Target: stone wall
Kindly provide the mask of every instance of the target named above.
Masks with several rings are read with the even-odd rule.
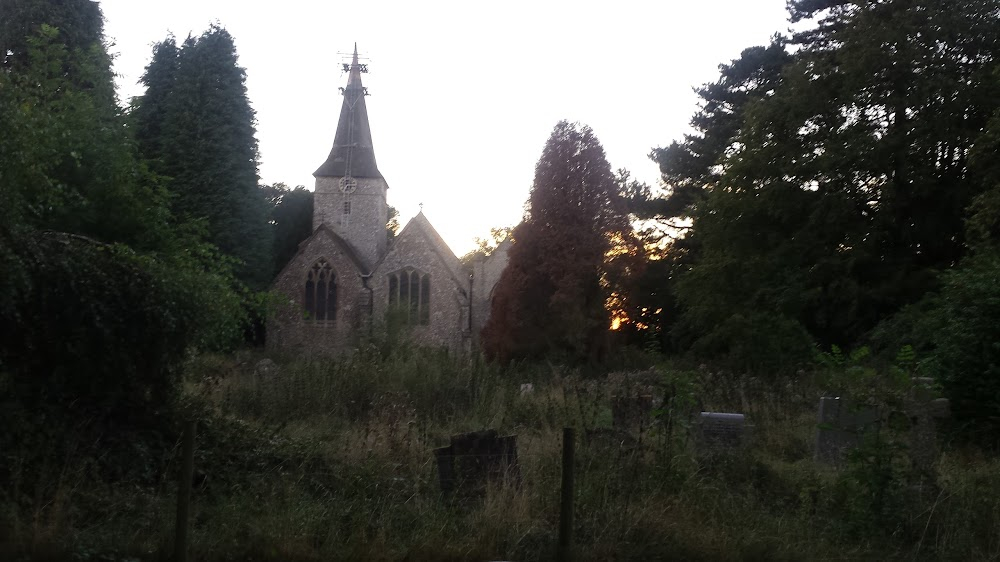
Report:
[[[386,197],[387,184],[383,178],[354,178],[357,183],[357,188],[353,193],[347,194],[341,192],[338,177],[317,177],[315,190],[313,227],[314,231],[322,224],[326,224],[346,241],[351,244],[366,267],[370,269],[386,253],[387,239],[385,234],[388,212]],[[344,214],[344,203],[350,203],[350,214]]]
[[[472,292],[472,333],[473,341],[478,343],[480,333],[490,315],[492,298],[494,289],[509,261],[508,252],[511,242],[505,239],[487,258],[478,261],[473,265],[474,277]]]
[[[266,340],[269,349],[306,353],[333,354],[352,348],[356,345],[362,322],[369,314],[370,293],[364,286],[358,264],[344,245],[327,226],[318,230],[304,242],[296,255],[274,281],[271,290],[281,295],[281,299],[268,323]],[[337,313],[335,321],[318,323],[306,317],[304,306],[305,285],[307,272],[321,258],[325,258],[334,270],[337,286]]]
[[[316,215],[323,221],[273,283],[272,290],[282,295],[278,308],[268,322],[267,344],[269,348],[296,352],[334,354],[354,348],[369,325],[384,323],[389,307],[389,275],[405,270],[415,270],[430,276],[430,303],[428,324],[412,321],[404,331],[414,344],[431,347],[444,347],[455,352],[470,350],[489,314],[492,291],[507,263],[507,244],[503,244],[490,257],[473,266],[475,275],[473,279],[421,213],[410,221],[381,260],[373,260],[375,271],[365,279],[369,267],[358,250],[380,251],[372,238],[378,238],[385,245],[384,224],[366,236],[362,236],[361,225],[341,223],[339,229],[356,238],[354,243],[339,236],[337,227],[330,223],[330,212],[344,201],[333,178],[318,178],[317,185],[324,184],[327,192],[322,206],[317,203]],[[337,318],[335,322],[316,322],[306,317],[304,306],[305,282],[309,269],[321,258],[325,258],[335,270],[337,281]],[[368,183],[368,195],[379,186]],[[376,196],[373,207],[379,204]]]
[[[389,275],[409,267],[430,275],[430,319],[427,325],[412,324],[405,330],[411,340],[418,345],[433,347],[445,347],[455,352],[469,350],[468,289],[467,274],[461,271],[454,271],[440,255],[440,251],[451,252],[448,248],[437,248],[419,224],[410,224],[400,233],[389,252],[373,273],[369,283],[374,295],[373,307],[375,323],[384,320],[389,309]],[[410,222],[425,220],[419,217]]]

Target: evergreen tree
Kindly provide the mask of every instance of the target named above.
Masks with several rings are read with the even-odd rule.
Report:
[[[711,191],[722,180],[727,155],[738,148],[738,137],[748,110],[756,103],[772,95],[781,83],[782,69],[791,59],[780,37],[775,37],[769,45],[746,48],[739,58],[720,66],[720,79],[698,89],[700,108],[690,122],[696,133],[685,135],[683,140],[651,151],[650,157],[658,164],[666,191],[663,196],[653,197],[648,186],[629,181],[625,189],[629,194],[630,212],[647,226],[638,234],[650,254],[650,259],[636,282],[633,301],[628,313],[630,320],[629,329],[644,346],[653,343],[662,350],[684,349],[691,344],[690,330],[675,329],[683,308],[675,293],[678,279],[698,260],[700,245],[697,229],[692,228],[690,221]]]
[[[105,241],[127,243],[148,249],[162,242],[164,219],[163,194],[146,178],[135,159],[117,102],[108,55],[104,43],[101,14],[96,4],[85,0],[54,2],[24,2],[5,6],[0,43],[7,45],[5,70],[0,73],[0,130],[0,194],[10,223],[87,235]],[[46,17],[64,26],[56,28],[45,22]]]
[[[270,206],[270,223],[273,229],[273,248],[274,260],[271,278],[277,275],[295,255],[298,250],[299,244],[312,234],[314,193],[301,186],[291,189],[282,182],[269,186],[264,186],[264,191]]]
[[[0,0],[0,59],[0,69],[20,73],[27,72],[34,63],[29,59],[30,42],[37,34],[43,24],[58,30],[57,43],[74,56],[66,60],[64,70],[76,88],[87,90],[99,89],[104,97],[114,95],[110,57],[103,42],[103,17],[98,3],[86,0]],[[74,72],[81,55],[97,59],[87,73]]]
[[[0,435],[0,448],[31,463],[65,442],[94,442],[103,430],[165,424],[174,405],[180,366],[192,348],[217,347],[239,333],[243,319],[228,271],[219,264],[212,249],[171,226],[166,195],[139,162],[115,98],[98,5],[88,0],[43,3],[27,2],[4,5],[3,38],[9,64],[0,71],[0,240],[0,368],[0,426],[9,429]],[[39,12],[66,27],[62,30],[37,19]],[[94,16],[77,20],[78,13]],[[83,439],[80,432],[95,431]]]
[[[720,66],[720,77],[716,82],[702,86],[696,91],[701,99],[699,109],[690,122],[696,133],[685,135],[683,142],[673,142],[667,148],[655,148],[649,156],[659,165],[663,181],[669,190],[664,198],[641,198],[634,210],[641,219],[681,219],[690,218],[698,203],[703,200],[709,189],[721,180],[724,169],[725,156],[737,147],[737,137],[743,125],[747,110],[756,102],[774,94],[781,81],[783,68],[791,59],[780,37],[775,37],[767,47],[758,46],[745,49],[739,58]]]
[[[552,353],[574,359],[592,358],[602,353],[610,320],[604,304],[609,294],[601,284],[607,281],[606,255],[616,239],[627,240],[631,234],[624,201],[601,146],[590,128],[564,121],[556,125],[537,164],[526,217],[514,230],[509,263],[496,287],[490,318],[482,333],[483,346],[488,354],[503,361],[515,358],[535,358]]]
[[[878,326],[873,340],[884,351],[894,353],[905,345],[913,346],[922,373],[940,382],[951,400],[953,416],[967,425],[966,436],[995,447],[997,430],[1000,425],[1000,347],[996,343],[996,326],[1000,325],[1000,191],[1000,165],[996,156],[1000,151],[1000,113],[998,111],[969,153],[970,173],[981,179],[988,188],[973,200],[966,225],[966,242],[970,252],[956,266],[943,272],[941,290],[930,294]]]
[[[253,288],[263,288],[270,279],[272,269],[266,200],[258,184],[257,161],[258,155],[254,112],[247,97],[244,68],[239,67],[233,38],[224,28],[214,26],[197,38],[189,37],[178,50],[170,37],[154,49],[154,56],[143,77],[147,92],[136,101],[135,127],[143,154],[154,170],[167,177],[173,197],[173,210],[180,220],[203,220],[207,240],[239,261],[238,277]]]
[[[147,89],[143,96],[135,100],[130,116],[133,127],[133,132],[139,151],[148,163],[150,168],[157,173],[164,173],[164,122],[168,100],[177,79],[178,59],[178,50],[175,39],[171,36],[154,46],[152,58],[141,78],[141,82]]]
[[[695,208],[693,230],[700,253],[678,283],[677,294],[684,307],[683,322],[674,332],[691,334],[697,349],[710,356],[745,350],[797,349],[808,358],[807,339],[844,346],[854,345],[880,321],[936,287],[936,270],[954,265],[965,254],[962,225],[967,205],[987,186],[968,169],[968,153],[997,105],[995,75],[1000,34],[996,18],[997,2],[892,1],[879,3],[801,0],[789,3],[793,21],[815,17],[815,26],[790,38],[797,48],[780,67],[780,80],[746,105],[734,140],[717,162],[718,181],[708,182],[707,196]],[[776,334],[772,346],[754,339],[768,332]]]

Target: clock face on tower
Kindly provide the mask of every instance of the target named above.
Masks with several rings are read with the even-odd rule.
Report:
[[[347,176],[340,179],[339,183],[340,191],[346,194],[352,193],[356,190],[357,186],[357,181],[354,177]]]

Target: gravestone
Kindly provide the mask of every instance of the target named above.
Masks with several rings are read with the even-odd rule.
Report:
[[[846,452],[860,446],[865,432],[878,429],[883,416],[877,408],[853,405],[850,401],[839,397],[822,397],[819,406],[815,459],[819,462],[834,465],[840,464],[844,460]],[[949,417],[949,400],[940,397],[934,386],[933,379],[920,377],[913,380],[913,385],[901,411],[891,412],[893,416],[902,415],[909,423],[908,449],[912,465],[923,473],[930,473],[933,465],[939,454],[937,445],[936,420]]]
[[[732,413],[701,412],[696,423],[696,443],[701,453],[729,451],[742,448],[746,443],[746,437],[749,426],[746,422],[744,414]]]
[[[815,451],[815,460],[820,463],[835,465],[843,461],[846,452],[859,446],[865,432],[877,428],[880,420],[880,413],[876,408],[856,405],[840,397],[821,397],[819,405],[817,433]]]
[[[921,377],[914,379],[914,384],[907,406],[907,413],[911,421],[909,437],[910,441],[909,454],[915,469],[925,475],[932,474],[934,463],[940,455],[937,443],[937,420],[949,417],[950,413],[950,403],[948,399],[940,397],[933,379]]]
[[[639,396],[611,396],[612,426],[616,429],[622,430],[641,429],[649,426],[653,405],[653,399],[651,395],[643,395]]]
[[[508,478],[516,484],[520,484],[520,474],[517,455],[516,436],[498,436],[495,429],[456,435],[451,437],[449,446],[434,450],[438,468],[440,485],[443,494],[447,497],[480,497],[484,495],[489,482],[500,482]]]

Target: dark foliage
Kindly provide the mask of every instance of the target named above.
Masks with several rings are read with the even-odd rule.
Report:
[[[105,431],[163,427],[175,405],[178,369],[191,349],[223,347],[240,334],[243,319],[225,258],[171,221],[166,194],[137,159],[115,98],[108,57],[104,47],[97,3],[84,1],[4,4],[3,34],[9,50],[29,63],[13,62],[0,72],[0,243],[0,417],[0,449],[5,454],[3,468],[18,465],[29,471],[42,468],[34,462],[67,447],[100,441]],[[65,27],[48,26],[43,16]]]
[[[302,186],[291,189],[285,184],[280,183],[263,187],[264,193],[270,207],[270,222],[273,232],[273,251],[274,259],[271,278],[278,274],[297,252],[299,244],[312,234],[313,207],[314,201],[313,192],[307,190]]]
[[[681,310],[673,329],[676,339],[705,358],[729,355],[734,368],[748,368],[775,350],[801,350],[798,359],[781,361],[790,366],[809,359],[808,346],[801,345],[803,335],[822,345],[857,346],[877,324],[939,287],[938,271],[955,266],[967,252],[964,223],[969,205],[991,185],[969,165],[970,149],[979,146],[984,124],[996,109],[1000,39],[996,2],[790,2],[793,21],[814,19],[815,25],[766,48],[747,49],[739,60],[724,68],[721,81],[700,90],[705,102],[693,121],[702,133],[655,152],[671,194],[649,207],[665,217],[690,217],[676,261],[684,265],[666,270],[664,284],[673,284]],[[763,331],[775,337],[770,343],[757,341]],[[756,357],[730,355],[737,348]]]
[[[173,195],[172,210],[182,220],[202,221],[206,240],[238,261],[237,277],[252,289],[262,289],[270,280],[272,266],[265,194],[258,186],[257,163],[258,155],[254,112],[247,98],[244,69],[239,66],[233,38],[224,28],[214,26],[199,37],[189,37],[178,50],[172,37],[157,45],[151,62],[143,76],[146,93],[135,101],[134,121],[141,154],[153,170],[169,179],[167,187]]]
[[[15,73],[25,73],[36,63],[30,59],[31,39],[37,35],[43,24],[58,29],[58,43],[71,53],[87,53],[101,58],[101,63],[93,69],[97,75],[84,75],[76,72],[70,63],[64,67],[77,88],[88,90],[100,89],[104,95],[114,96],[113,89],[108,89],[112,76],[109,56],[102,41],[94,39],[103,35],[103,17],[98,3],[86,0],[0,0],[0,52],[0,68]]]
[[[136,254],[124,246],[110,246],[71,233],[38,232],[27,235],[3,234],[5,266],[19,274],[3,303],[0,328],[7,336],[0,347],[0,366],[7,377],[5,390],[18,397],[19,409],[64,409],[82,418],[107,418],[135,424],[171,406],[176,388],[177,369],[184,359],[184,352],[194,341],[207,345],[212,336],[205,328],[212,313],[201,299],[193,299],[191,294],[201,290],[195,275],[173,269],[169,264]]]
[[[720,79],[697,89],[702,105],[690,122],[697,132],[667,146],[654,149],[649,156],[658,163],[667,193],[654,198],[649,187],[632,182],[628,188],[631,213],[646,224],[638,235],[649,251],[651,260],[639,278],[626,329],[632,341],[657,350],[676,351],[689,349],[694,340],[689,328],[676,329],[683,307],[676,295],[678,278],[699,260],[701,243],[698,230],[693,228],[690,221],[713,188],[722,181],[725,168],[721,163],[735,147],[748,110],[756,102],[771,95],[781,82],[781,69],[791,58],[784,48],[782,40],[775,38],[770,45],[745,49],[739,58],[720,66]]]
[[[488,354],[503,361],[515,358],[537,358],[547,353],[575,360],[595,357],[604,351],[610,319],[604,303],[609,296],[602,283],[608,284],[609,269],[606,255],[615,245],[626,246],[631,232],[625,209],[625,203],[600,144],[589,127],[560,121],[548,140],[537,165],[526,218],[513,232],[510,261],[497,286],[489,320],[483,331],[483,345]]]

